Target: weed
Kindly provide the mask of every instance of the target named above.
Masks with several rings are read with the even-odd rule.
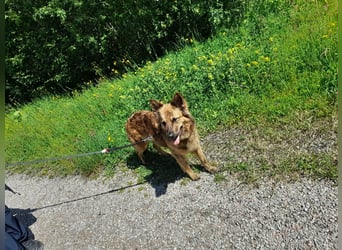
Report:
[[[191,183],[191,179],[187,177],[183,178],[182,179],[180,182],[181,185],[186,186],[190,181]]]
[[[226,180],[225,176],[221,173],[216,173],[214,176],[214,180],[216,183],[220,183]]]

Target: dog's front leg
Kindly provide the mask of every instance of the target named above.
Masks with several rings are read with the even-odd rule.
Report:
[[[197,180],[201,177],[193,171],[189,165],[185,157],[181,155],[177,155],[173,154],[172,155],[176,160],[177,162],[180,166],[183,171],[184,172],[193,180]]]
[[[202,147],[198,147],[198,148],[194,153],[199,159],[201,163],[201,164],[208,172],[213,173],[217,172],[217,167],[213,166],[210,165],[207,160],[206,157],[203,152],[201,148]]]

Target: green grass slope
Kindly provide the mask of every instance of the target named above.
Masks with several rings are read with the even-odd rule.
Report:
[[[148,100],[156,99],[168,102],[176,91],[180,91],[188,101],[192,113],[196,119],[202,136],[209,132],[239,124],[241,126],[266,126],[271,123],[281,125],[293,123],[299,115],[316,119],[336,114],[337,70],[337,1],[273,1],[252,1],[247,8],[243,22],[236,27],[224,29],[208,41],[201,43],[190,40],[190,45],[176,52],[171,53],[153,63],[148,63],[142,68],[136,67],[134,72],[125,74],[121,79],[114,80],[106,79],[101,81],[99,85],[81,93],[75,92],[72,97],[47,97],[6,114],[6,162],[25,161],[101,150],[106,147],[120,146],[128,143],[123,126],[132,112],[143,109],[149,109]],[[8,171],[32,173],[51,176],[81,173],[86,175],[112,171],[116,165],[127,160],[133,152],[133,148],[127,148],[108,155],[89,156],[76,159],[40,164],[7,167]]]

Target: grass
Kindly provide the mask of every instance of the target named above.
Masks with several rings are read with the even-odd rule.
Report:
[[[248,183],[255,183],[264,178],[270,178],[278,180],[283,180],[284,178],[289,181],[296,180],[304,176],[316,179],[324,179],[337,180],[337,143],[336,138],[337,126],[336,117],[325,117],[306,123],[302,121],[303,117],[299,120],[297,116],[297,119],[291,119],[292,123],[278,123],[270,124],[266,127],[253,127],[246,129],[239,128],[240,134],[231,139],[230,145],[235,145],[239,142],[239,149],[232,147],[229,153],[229,161],[223,162],[220,173],[224,177],[231,175],[235,176],[242,181]],[[310,117],[305,117],[305,121],[309,121]],[[243,155],[243,161],[240,160]],[[229,138],[229,135],[224,136]]]
[[[175,92],[179,91],[186,97],[193,115],[196,119],[202,136],[210,132],[235,126],[251,127],[256,126],[265,130],[273,124],[284,127],[302,114],[307,118],[314,120],[335,115],[337,108],[336,99],[337,83],[337,1],[302,1],[293,2],[287,1],[253,1],[246,11],[244,21],[235,27],[223,29],[211,39],[200,44],[194,40],[191,45],[176,52],[173,52],[153,63],[149,62],[143,67],[133,66],[135,70],[126,74],[120,79],[102,79],[97,86],[83,92],[73,92],[72,97],[47,97],[15,110],[6,113],[6,162],[24,161],[100,150],[104,148],[128,144],[124,129],[125,122],[132,112],[143,109],[149,109],[148,100],[156,99],[168,102]],[[95,175],[100,173],[113,174],[117,165],[127,164],[133,153],[131,147],[107,155],[84,157],[78,159],[25,166],[7,167],[8,172],[22,172],[49,176],[74,174]],[[298,159],[285,159],[278,171],[288,173],[292,168],[301,167],[305,173],[320,172],[325,163],[331,166],[329,178],[335,178],[335,167],[326,155],[318,155],[314,157],[309,155]],[[144,179],[151,175],[151,171],[135,162],[135,171]],[[238,171],[248,173],[246,164],[228,166],[229,171]],[[295,123],[297,127],[308,126],[308,119]],[[304,169],[309,164],[313,169]],[[222,179],[218,174],[217,181]]]

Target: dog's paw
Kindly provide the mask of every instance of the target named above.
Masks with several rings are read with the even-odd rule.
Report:
[[[218,168],[216,167],[211,167],[208,171],[213,174],[213,173],[217,173],[218,172]]]
[[[188,176],[192,179],[191,180],[195,181],[200,179],[200,177],[197,173],[193,173],[190,175]]]
[[[216,165],[212,164],[210,165],[206,165],[205,168],[208,172],[213,174],[214,173],[218,172],[218,169]]]

